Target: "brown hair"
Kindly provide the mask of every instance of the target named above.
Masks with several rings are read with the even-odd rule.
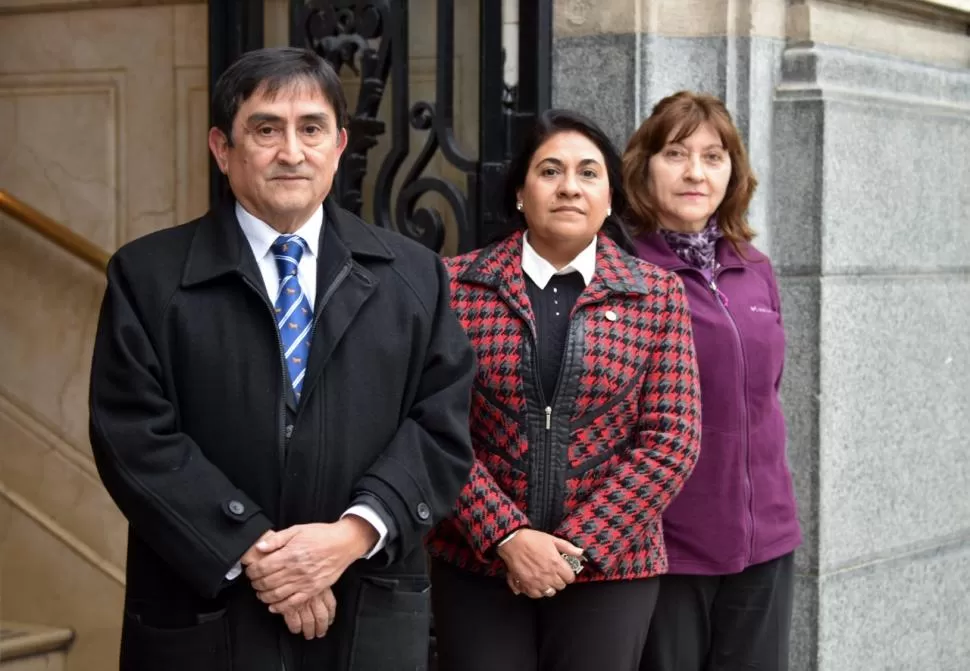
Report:
[[[746,212],[757,184],[739,133],[722,101],[710,95],[681,91],[662,99],[654,108],[652,113],[631,137],[623,157],[623,180],[628,200],[628,218],[635,233],[655,232],[659,226],[656,204],[648,187],[648,172],[650,158],[661,151],[668,142],[678,142],[691,135],[703,123],[709,123],[719,135],[730,156],[732,170],[724,199],[716,211],[717,223],[723,234],[739,252],[742,244],[751,241],[755,234],[746,221]]]

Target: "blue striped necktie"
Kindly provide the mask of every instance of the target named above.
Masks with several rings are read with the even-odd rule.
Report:
[[[275,312],[285,361],[290,380],[297,399],[300,397],[310,345],[310,333],[313,316],[309,301],[300,284],[297,273],[300,260],[306,249],[306,242],[297,235],[284,235],[277,238],[271,249],[275,258],[280,277],[280,286],[275,302]]]

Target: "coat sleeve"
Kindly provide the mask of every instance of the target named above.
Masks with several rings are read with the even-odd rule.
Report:
[[[398,537],[379,556],[387,564],[404,558],[423,545],[424,537],[438,521],[450,515],[457,496],[466,481],[473,462],[473,455],[469,431],[469,414],[471,391],[475,368],[474,352],[450,305],[448,277],[440,260],[435,258],[433,271],[437,278],[437,292],[432,307],[429,342],[424,355],[414,400],[399,428],[381,455],[355,486],[355,495],[368,494],[375,496],[392,516]]]
[[[568,515],[554,533],[582,548],[593,566],[604,572],[610,572],[636,539],[644,537],[683,486],[698,459],[700,444],[700,395],[689,308],[680,278],[669,275],[666,295],[660,312],[663,317],[653,343],[642,389],[636,447],[620,454],[613,470],[587,500]]]
[[[455,509],[455,515],[459,522],[459,529],[482,563],[487,563],[495,559],[490,554],[495,545],[506,536],[517,529],[531,526],[527,516],[501,488],[485,465],[476,459],[468,482],[462,490]]]
[[[211,598],[226,584],[225,574],[259,537],[273,526],[257,505],[206,458],[199,446],[179,428],[177,408],[166,394],[160,360],[117,254],[109,265],[107,286],[101,309],[93,355],[90,389],[90,437],[95,461],[105,487],[128,520],[133,531],[204,597]]]

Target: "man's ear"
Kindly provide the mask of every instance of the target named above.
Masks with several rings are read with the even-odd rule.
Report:
[[[336,140],[337,157],[339,158],[347,147],[348,143],[348,134],[346,128],[341,128],[338,132]]]
[[[224,174],[228,174],[228,155],[230,148],[228,139],[223,131],[216,127],[211,127],[208,136],[208,146],[220,170]]]

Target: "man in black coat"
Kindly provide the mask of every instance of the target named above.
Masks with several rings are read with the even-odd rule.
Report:
[[[232,191],[235,201],[190,223],[143,237],[121,248],[111,261],[94,352],[90,394],[91,440],[102,481],[130,523],[121,668],[127,671],[389,671],[426,667],[428,607],[423,535],[449,511],[473,464],[467,423],[475,356],[449,305],[449,281],[436,254],[398,235],[366,224],[327,198],[346,141],[346,103],[336,73],[312,52],[284,47],[247,53],[227,70],[215,87],[209,146]]]

